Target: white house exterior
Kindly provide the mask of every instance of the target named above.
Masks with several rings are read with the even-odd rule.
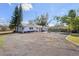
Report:
[[[36,32],[47,31],[47,27],[43,27],[38,25],[30,24],[29,24],[22,26],[18,27],[17,33],[18,32],[24,32],[22,33],[27,32]]]

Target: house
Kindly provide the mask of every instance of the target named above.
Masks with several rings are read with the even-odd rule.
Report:
[[[11,29],[6,25],[0,25],[0,31],[9,31]]]
[[[2,25],[0,25],[0,31],[2,31]]]
[[[35,24],[26,24],[28,25],[19,26],[17,30],[15,31],[19,32],[23,32],[21,33],[28,32],[38,32],[47,31],[47,27],[43,27]]]

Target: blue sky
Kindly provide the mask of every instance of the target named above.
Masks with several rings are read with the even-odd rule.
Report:
[[[45,3],[38,3],[40,4],[37,3],[33,4],[35,3],[31,4],[30,3],[31,7],[31,9],[29,5],[28,7],[26,6],[28,5],[24,5],[22,6],[27,7],[26,9],[26,10],[23,10],[23,22],[26,23],[30,20],[34,20],[36,17],[41,15],[42,14],[48,13],[49,17],[49,21],[50,20],[55,16],[62,16],[67,14],[70,9],[75,9],[75,10],[79,9],[79,4],[75,3],[77,4],[71,3],[62,3],[64,4],[60,3],[51,3],[53,4]],[[1,4],[0,5],[0,23],[8,23],[10,20],[13,12],[16,5],[19,5],[17,4],[9,4],[5,3],[7,4],[3,3]],[[51,20],[53,21],[49,24],[52,25],[56,24],[56,21],[55,20]],[[27,9],[28,9],[29,10],[27,10]]]

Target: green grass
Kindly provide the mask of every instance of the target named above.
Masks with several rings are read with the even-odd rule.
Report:
[[[69,41],[73,42],[75,44],[79,45],[79,34],[72,34],[67,37]]]
[[[4,43],[4,38],[1,34],[0,36],[0,47],[2,47]]]

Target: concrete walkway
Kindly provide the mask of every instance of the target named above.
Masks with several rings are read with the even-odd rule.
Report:
[[[6,35],[5,43],[4,47],[0,48],[0,55],[13,56],[58,56],[62,55],[60,56],[66,55],[67,56],[74,55],[78,55],[79,57],[79,48],[71,43],[65,40],[65,37],[68,35],[61,33],[56,32],[58,33],[55,32],[49,33],[42,32],[44,33],[40,32],[35,32],[33,33],[29,33],[19,34],[21,33],[10,34]]]

